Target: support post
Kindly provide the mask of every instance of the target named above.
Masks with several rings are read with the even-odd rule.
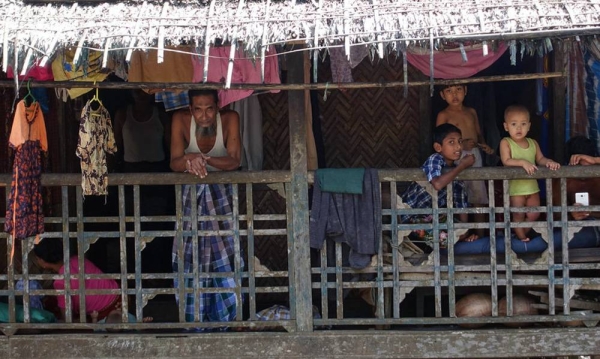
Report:
[[[310,261],[309,235],[308,186],[306,139],[305,99],[308,91],[304,90],[288,91],[289,128],[290,138],[290,158],[292,201],[292,235],[287,239],[293,241],[293,278],[290,289],[290,298],[294,304],[297,331],[312,331],[313,326],[311,288]],[[307,51],[288,53],[288,83],[304,83],[305,79],[304,75],[305,67],[309,60]]]
[[[563,164],[565,160],[565,148],[566,118],[565,114],[566,106],[566,77],[551,78],[552,92],[552,132],[554,153],[549,155],[555,160]],[[554,41],[552,55],[552,71],[561,72],[565,73],[564,62],[565,53],[561,41]]]

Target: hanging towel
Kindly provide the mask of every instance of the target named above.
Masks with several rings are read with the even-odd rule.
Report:
[[[372,255],[377,253],[379,237],[381,233],[381,198],[378,174],[377,169],[365,169],[363,188],[363,194],[346,194],[322,192],[318,181],[315,181],[313,193],[312,207],[310,215],[310,246],[317,249],[321,249],[326,238],[347,244],[350,248],[348,261],[352,268],[363,268],[369,265]]]
[[[317,177],[321,191],[326,192],[356,194],[363,194],[363,181],[365,173],[365,168],[345,168],[343,169],[329,168],[327,169],[319,169],[316,171]]]

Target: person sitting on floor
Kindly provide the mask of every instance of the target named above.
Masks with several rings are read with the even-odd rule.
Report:
[[[33,250],[38,264],[41,268],[47,269],[64,276],[65,268],[62,240],[57,238],[45,238],[36,245]],[[85,306],[86,314],[89,315],[93,312],[98,312],[98,320],[104,319],[110,312],[118,307],[120,295],[116,294],[89,294],[85,296]],[[91,279],[85,278],[85,290],[110,290],[118,289],[118,285],[116,281],[112,279]],[[84,258],[84,267],[83,274],[87,275],[92,274],[103,274],[103,272],[90,261]],[[74,255],[69,260],[70,275],[74,276],[79,274],[79,266],[78,257]],[[57,295],[58,306],[61,311],[61,315],[59,319],[64,319],[66,310],[66,295]],[[80,311],[79,295],[71,295],[71,307],[75,315]],[[58,279],[53,282],[54,289],[59,290],[65,290],[65,279]],[[70,283],[71,292],[79,289],[79,279],[71,278]]]
[[[438,208],[447,208],[447,186],[452,182],[453,190],[453,204],[455,208],[468,208],[468,202],[466,188],[464,182],[455,179],[463,170],[472,166],[476,160],[472,154],[462,157],[462,137],[460,129],[450,123],[445,123],[436,127],[433,132],[433,147],[435,151],[425,162],[421,168],[426,175],[427,179],[438,193]],[[413,181],[402,195],[403,202],[413,208],[432,208],[432,197],[423,186]],[[402,216],[402,222],[411,222],[416,223],[431,222],[432,215],[416,215],[414,216]],[[459,241],[473,241],[477,239],[477,235],[467,232],[459,237]],[[468,222],[468,214],[463,213],[458,216],[460,221]],[[445,235],[440,231],[440,246],[445,247]],[[451,169],[443,173],[442,169],[446,167]],[[431,238],[429,245],[435,239]],[[427,238],[427,234],[421,233]]]

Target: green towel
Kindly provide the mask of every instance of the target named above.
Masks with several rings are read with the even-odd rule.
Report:
[[[363,194],[363,182],[365,170],[364,168],[345,168],[343,169],[329,168],[327,169],[320,169],[316,170],[318,183],[322,192],[346,193],[349,194]]]
[[[32,308],[30,308],[30,323],[48,323],[57,321],[54,314],[48,311]],[[8,323],[9,319],[9,307],[7,303],[0,303],[0,322]],[[16,322],[23,323],[24,319],[23,306],[21,305],[15,305],[15,318]]]

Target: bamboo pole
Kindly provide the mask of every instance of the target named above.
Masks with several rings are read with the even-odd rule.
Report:
[[[88,88],[111,89],[150,89],[179,90],[202,89],[224,89],[224,84],[220,83],[167,83],[145,82],[103,82],[99,83],[78,81],[56,81],[54,82],[31,82],[30,87],[47,88]],[[299,83],[285,84],[231,84],[230,89],[235,90],[316,90],[352,89],[369,88],[386,88],[401,87],[407,85],[402,81],[387,81],[383,82],[326,83],[307,83],[303,84]],[[509,81],[519,81],[540,79],[547,78],[561,78],[567,76],[562,72],[552,72],[548,73],[540,73],[509,75],[485,76],[472,78],[445,80],[437,80],[433,81],[433,85],[465,84],[474,83]],[[408,86],[429,86],[431,81],[415,81],[408,82]],[[14,87],[15,83],[12,81],[0,81],[0,88]]]

